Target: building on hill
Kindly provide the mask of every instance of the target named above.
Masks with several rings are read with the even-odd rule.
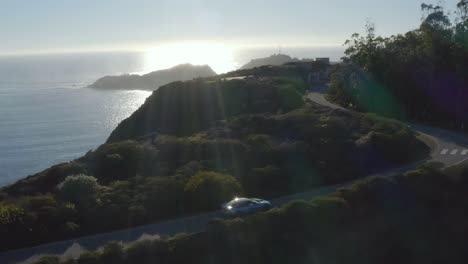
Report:
[[[320,62],[327,63],[325,64],[330,64],[330,58],[326,57],[318,57],[320,58],[316,58],[315,61]]]

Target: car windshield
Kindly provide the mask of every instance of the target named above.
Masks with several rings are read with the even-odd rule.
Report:
[[[468,134],[468,0],[67,0],[0,0],[0,263],[49,264],[252,263],[468,263]]]
[[[238,198],[240,199],[235,199],[228,203],[227,206],[238,207],[246,206],[251,204],[256,202],[250,199],[242,198]]]

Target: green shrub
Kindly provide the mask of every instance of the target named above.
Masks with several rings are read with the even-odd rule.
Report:
[[[131,225],[137,225],[145,223],[147,216],[147,212],[144,206],[140,205],[133,205],[128,208],[128,223]]]
[[[43,256],[45,257],[41,257],[39,261],[35,262],[35,264],[59,264],[60,262],[60,261],[59,257],[53,256]]]
[[[301,107],[304,105],[304,100],[303,102],[302,96],[294,87],[288,86],[284,86],[286,87],[279,87],[277,91],[278,93],[279,98],[281,107],[282,110],[287,112]]]
[[[281,170],[277,167],[272,165],[268,165],[260,168],[253,168],[247,177],[243,179],[242,183],[245,189],[248,193],[263,197],[273,197],[278,195],[284,192],[288,185],[288,177],[282,174]]]
[[[82,174],[77,175],[72,175],[65,178],[64,182],[60,184],[60,196],[63,200],[68,201],[75,203],[80,206],[87,206],[95,202],[95,196],[99,188],[99,185],[95,177]]]
[[[20,202],[22,206],[23,207],[33,211],[33,210],[37,210],[44,207],[55,207],[57,206],[57,202],[55,198],[55,197],[50,194],[45,195],[27,196],[23,198],[22,198]]]
[[[277,77],[279,78],[274,78],[274,83],[282,87],[292,87],[300,94],[304,94],[306,91],[308,87],[306,82],[303,79],[299,78],[293,78]]]
[[[13,204],[0,203],[0,226],[16,223],[22,220],[25,214],[25,211],[21,208],[20,208]]]
[[[65,179],[68,175],[73,175],[87,172],[87,166],[80,162],[76,161],[69,162],[55,165],[48,169],[29,177],[20,180],[11,186],[8,186],[3,190],[7,193],[12,196],[29,195],[41,194],[53,192],[56,186]]]
[[[261,134],[253,134],[255,135],[250,135],[247,139],[247,143],[256,151],[266,151],[270,149],[271,147],[271,138],[269,135]]]
[[[4,192],[0,191],[0,202],[6,200],[8,198],[8,194]]]
[[[61,230],[60,231],[65,234],[73,234],[79,231],[80,227],[79,225],[73,222],[69,221],[70,222],[67,222],[60,227]]]
[[[188,178],[192,176],[198,172],[204,169],[204,165],[200,162],[198,161],[191,161],[180,167],[176,170],[175,175],[182,178]]]
[[[80,255],[80,256],[77,261],[78,264],[101,264],[100,261],[100,256],[99,252],[93,251],[89,251],[91,252],[86,252]]]
[[[185,186],[184,190],[190,202],[195,208],[202,209],[213,209],[218,208],[221,204],[230,200],[237,195],[241,194],[242,190],[241,186],[237,180],[232,176],[214,172],[206,171],[198,173],[191,177]]]
[[[125,255],[123,247],[120,243],[116,242],[108,242],[104,247],[102,252],[100,256],[100,262],[104,264],[119,264],[124,263],[125,257]]]
[[[174,177],[169,177],[165,178],[159,177],[154,178],[148,178],[141,187],[139,197],[138,197],[145,208],[147,214],[151,219],[166,218],[178,214],[183,213],[184,211],[183,203],[184,187],[185,182],[181,181]]]
[[[129,140],[127,141],[103,145],[96,150],[96,161],[95,176],[101,181],[105,183],[117,180],[124,180],[135,176],[145,158],[143,154],[144,150],[141,144],[134,141]]]
[[[160,240],[144,240],[132,244],[126,249],[127,261],[126,263],[131,264],[135,263],[144,264],[162,263],[166,263],[165,261],[170,251],[169,250],[168,245],[166,241]]]

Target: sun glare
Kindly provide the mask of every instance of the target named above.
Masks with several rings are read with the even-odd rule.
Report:
[[[145,72],[147,72],[169,68],[179,64],[189,63],[195,65],[209,65],[216,73],[224,73],[235,69],[236,66],[234,62],[232,48],[227,46],[218,44],[196,43],[183,43],[181,44],[171,44],[158,46],[147,51],[145,55]]]

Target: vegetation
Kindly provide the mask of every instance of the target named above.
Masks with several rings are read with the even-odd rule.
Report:
[[[409,163],[424,158],[429,150],[408,128],[400,123],[371,115],[343,112],[304,103],[302,97],[307,88],[304,71],[308,66],[300,64],[253,69],[247,79],[225,80],[226,76],[169,84],[154,92],[140,109],[119,125],[106,143],[77,160],[58,165],[2,189],[0,197],[0,250],[4,250],[150,223],[161,220],[215,209],[237,195],[271,198],[359,178],[370,173]],[[259,75],[251,75],[257,71]]]
[[[95,177],[79,174],[81,175],[74,175],[66,177],[64,181],[59,188],[59,194],[61,199],[75,204],[84,207],[92,204],[95,199],[99,186]]]
[[[292,202],[281,208],[238,219],[217,222],[211,225],[206,232],[190,235],[180,235],[164,239],[141,241],[125,247],[112,242],[103,253],[86,253],[96,256],[91,263],[108,263],[106,259],[114,259],[115,263],[288,263],[462,263],[466,263],[468,255],[462,247],[467,244],[468,216],[467,210],[468,198],[466,191],[468,180],[468,171],[465,165],[454,170],[440,171],[438,164],[428,164],[412,172],[390,178],[374,178],[358,183],[347,189],[341,189],[337,193],[309,201],[298,201]],[[82,256],[77,262],[81,264]]]
[[[4,250],[144,224],[168,218],[215,209],[222,203],[239,194],[271,198],[356,179],[365,175],[419,160],[427,155],[428,149],[406,125],[380,116],[421,121],[463,130],[467,121],[468,1],[462,0],[458,3],[457,20],[451,21],[442,7],[423,4],[424,19],[419,29],[400,35],[384,38],[376,36],[371,22],[367,27],[367,36],[352,35],[344,62],[336,67],[332,76],[329,98],[346,107],[370,113],[363,114],[340,111],[304,103],[302,97],[307,89],[306,79],[311,72],[324,69],[320,63],[292,62],[285,65],[245,69],[219,76],[168,84],[153,92],[142,107],[117,127],[105,144],[74,161],[58,165],[2,189],[0,193],[0,250]],[[462,247],[468,243],[468,195],[468,171],[465,163],[444,171],[436,164],[429,164],[411,172],[391,178],[372,178],[331,195],[310,201],[297,201],[278,209],[228,221],[217,221],[205,232],[150,241],[142,241],[126,247],[114,242],[109,244],[100,252],[88,252],[66,263],[407,263],[467,263],[468,255]],[[44,257],[37,263],[61,263],[57,257]]]
[[[209,172],[203,171],[196,174],[189,179],[184,188],[185,193],[189,196],[189,199],[195,208],[203,210],[212,209],[217,209],[223,203],[242,193],[240,184],[234,177],[213,172]]]
[[[441,6],[422,4],[423,18],[421,26],[417,29],[404,34],[384,38],[376,35],[374,25],[369,22],[366,37],[355,34],[346,43],[348,47],[343,64],[339,65],[332,76],[331,87],[329,94],[330,99],[344,106],[361,111],[372,112],[391,117],[418,121],[459,130],[466,131],[468,107],[468,81],[467,77],[468,65],[468,6],[467,0],[460,0],[457,6],[457,10],[455,16],[449,16]]]
[[[169,134],[179,136],[188,136],[215,126],[218,121],[244,114],[286,112],[303,106],[302,96],[305,91],[305,82],[301,79],[250,78],[242,80],[234,80],[228,81],[219,78],[208,81],[202,79],[185,82],[177,82],[162,87],[156,91],[147,99],[145,104],[130,117],[122,122],[111,135],[107,142],[113,142],[141,137],[149,133]]]

